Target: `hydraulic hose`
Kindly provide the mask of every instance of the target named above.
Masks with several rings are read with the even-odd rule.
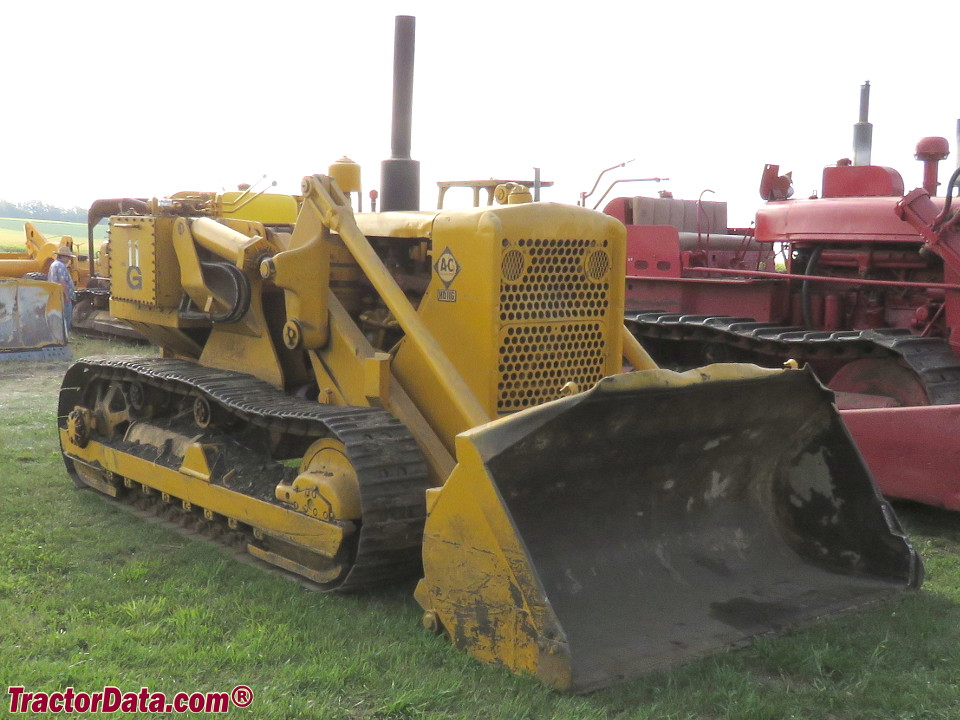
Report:
[[[180,311],[180,317],[184,319],[202,319],[217,323],[232,324],[242,319],[249,309],[252,296],[252,291],[249,280],[240,269],[228,263],[222,262],[201,262],[201,267],[206,282],[223,298],[229,298],[231,305],[227,310],[221,313],[213,313],[201,311],[185,310]]]

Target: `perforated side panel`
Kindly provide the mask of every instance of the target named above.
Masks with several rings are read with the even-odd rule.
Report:
[[[503,414],[534,406],[559,397],[563,386],[572,381],[581,389],[589,388],[603,376],[609,309],[608,291],[611,264],[606,241],[593,239],[522,239],[514,241],[504,240],[501,264],[499,353],[497,412]]]

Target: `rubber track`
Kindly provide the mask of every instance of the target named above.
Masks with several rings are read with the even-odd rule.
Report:
[[[404,425],[389,413],[376,408],[331,406],[292,397],[249,375],[206,367],[182,360],[159,358],[108,357],[82,359],[71,368],[68,378],[76,369],[87,368],[100,378],[138,380],[146,384],[182,394],[206,397],[246,422],[262,427],[306,437],[334,437],[345,445],[360,484],[362,519],[356,556],[346,576],[333,590],[349,591],[390,584],[410,577],[420,569],[423,525],[425,520],[425,490],[428,486],[426,466],[418,446]]]
[[[912,334],[906,329],[834,331],[815,331],[799,327],[788,327],[741,317],[673,314],[658,312],[645,312],[625,317],[626,324],[639,341],[649,338],[674,341],[723,344],[767,358],[774,358],[782,361],[792,358],[802,361],[871,358],[897,358],[915,373],[925,389],[931,405],[960,404],[960,360],[946,341],[938,338],[923,338]]]

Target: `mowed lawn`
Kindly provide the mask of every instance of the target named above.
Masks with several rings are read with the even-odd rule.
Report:
[[[960,515],[917,506],[897,507],[925,560],[928,580],[922,590],[865,611],[825,621],[783,637],[763,638],[748,647],[582,697],[557,695],[535,682],[480,663],[420,627],[420,611],[412,596],[413,583],[381,592],[349,596],[317,594],[283,578],[237,561],[226,549],[142,519],[74,486],[63,470],[54,429],[58,386],[68,363],[0,364],[0,687],[0,695],[13,685],[32,691],[101,691],[106,685],[137,693],[142,687],[165,693],[232,690],[236,685],[248,685],[255,697],[247,709],[231,708],[229,717],[285,719],[532,718],[766,719],[957,718],[960,712]],[[74,346],[75,355],[142,352],[142,347],[80,339]],[[0,713],[9,710],[9,694],[0,698]]]

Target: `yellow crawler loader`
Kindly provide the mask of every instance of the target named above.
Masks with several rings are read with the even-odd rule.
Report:
[[[803,620],[863,604],[920,583],[921,562],[878,493],[825,391],[810,373],[721,364],[681,374],[656,369],[622,324],[625,229],[613,219],[583,208],[538,202],[458,211],[353,213],[347,196],[326,176],[305,177],[302,197],[262,195],[241,208],[225,212],[222,196],[192,192],[150,202],[144,213],[110,218],[112,278],[111,310],[165,350],[163,358],[88,358],[75,363],[64,378],[59,409],[59,434],[67,469],[78,484],[154,510],[172,519],[207,526],[264,560],[330,590],[353,591],[424,573],[415,593],[427,624],[479,658],[533,675],[562,690],[586,691],[651,669],[678,663]],[[623,358],[639,370],[621,374]]]
[[[103,243],[98,254],[95,249],[93,238],[94,226],[101,217],[95,217],[89,225],[88,250],[87,254],[79,253],[77,244],[71,236],[63,236],[58,239],[48,238],[31,222],[24,222],[25,240],[25,252],[11,253],[0,253],[0,277],[46,280],[47,272],[59,248],[65,246],[77,253],[77,259],[70,267],[77,295],[73,308],[72,329],[89,335],[121,337],[131,340],[143,340],[140,336],[123,323],[111,317],[108,309],[110,280],[108,266],[109,243]],[[117,200],[97,202],[116,207]],[[91,208],[92,214],[101,211],[102,206]],[[124,199],[129,204],[137,201]]]
[[[6,277],[45,276],[50,265],[56,257],[57,252],[62,243],[69,243],[69,238],[65,237],[58,241],[47,237],[31,222],[24,222],[24,241],[25,247],[23,252],[14,252],[0,253],[0,276]]]
[[[623,324],[625,228],[611,217],[575,206],[530,202],[455,211],[416,211],[419,169],[409,157],[409,102],[395,103],[394,157],[383,163],[382,213],[353,213],[351,196],[360,190],[359,169],[347,160],[302,181],[302,196],[186,192],[150,201],[110,216],[111,312],[163,349],[162,358],[86,358],[73,365],[63,380],[58,413],[59,438],[67,471],[77,484],[239,544],[255,557],[331,591],[355,591],[415,576],[424,624],[482,660],[535,676],[557,689],[582,692],[741,643],[747,638],[879,599],[921,584],[922,566],[841,423],[829,393],[807,372],[721,364],[679,374],[657,369]],[[412,18],[400,18],[397,39],[412,33]],[[412,39],[396,48],[412,64]]]

